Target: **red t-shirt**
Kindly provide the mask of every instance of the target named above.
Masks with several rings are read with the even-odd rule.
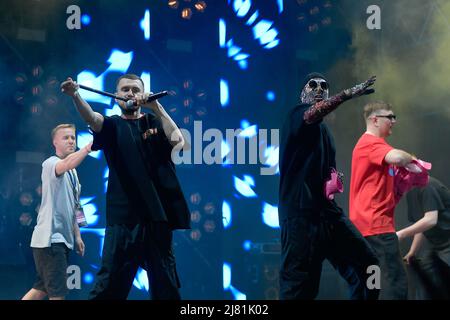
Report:
[[[384,139],[366,133],[361,136],[354,149],[352,156],[352,167],[349,199],[350,219],[359,230],[363,236],[375,235],[385,233],[395,232],[394,219],[395,200],[394,193],[394,167],[386,163],[384,159],[387,153],[393,149]]]

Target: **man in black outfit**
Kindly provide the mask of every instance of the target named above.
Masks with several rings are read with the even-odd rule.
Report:
[[[405,262],[410,265],[416,270],[424,285],[423,295],[422,299],[450,299],[450,286],[449,282],[450,274],[450,190],[440,181],[430,176],[428,184],[423,187],[416,187],[407,193],[408,219],[413,224],[397,232],[397,235],[400,241],[408,237],[414,237],[409,251],[404,258]],[[414,259],[426,238],[428,241],[429,245],[421,255],[421,259]]]
[[[280,148],[280,168],[279,217],[281,230],[282,258],[280,272],[280,299],[313,299],[317,297],[323,260],[328,259],[350,285],[352,299],[378,299],[379,289],[367,287],[367,279],[371,274],[367,268],[372,265],[377,265],[378,261],[372,249],[334,200],[328,200],[324,193],[324,185],[331,177],[331,169],[336,168],[334,140],[322,119],[345,101],[375,91],[369,88],[375,81],[375,76],[363,83],[346,90],[328,99],[329,86],[324,76],[314,72],[306,77],[301,95],[301,103],[290,111],[282,128]]]
[[[171,160],[171,152],[173,147],[181,149],[185,143],[180,130],[158,101],[146,102],[150,94],[144,92],[144,84],[141,78],[133,74],[127,74],[118,78],[116,86],[117,95],[136,102],[136,106],[128,107],[124,101],[116,100],[122,110],[122,115],[109,117],[94,112],[87,102],[77,93],[78,85],[70,78],[61,84],[61,90],[72,98],[81,116],[90,126],[94,135],[92,150],[103,149],[109,168],[109,178],[106,199],[106,228],[101,267],[89,299],[126,299],[139,265],[147,270],[152,299],[180,299],[179,289],[180,285],[176,269],[175,259],[172,249],[172,230],[177,229],[188,229],[190,225],[190,214]],[[141,107],[150,109],[153,113],[141,114]]]

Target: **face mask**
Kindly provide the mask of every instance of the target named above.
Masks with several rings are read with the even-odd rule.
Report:
[[[318,78],[310,79],[303,89],[301,93],[301,102],[307,104],[313,104],[319,101],[328,99],[329,89],[328,84],[325,80]]]

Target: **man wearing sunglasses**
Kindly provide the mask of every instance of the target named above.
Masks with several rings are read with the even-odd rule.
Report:
[[[394,217],[394,211],[396,204],[394,189],[394,166],[407,167],[414,158],[407,152],[393,148],[384,140],[392,134],[392,129],[397,120],[390,105],[384,102],[370,102],[364,108],[364,117],[366,121],[367,130],[361,137],[354,148],[352,158],[351,180],[349,201],[350,219],[372,246],[380,262],[381,284],[380,299],[387,300],[407,299],[407,278],[400,253],[398,239],[395,232]]]
[[[375,92],[370,87],[375,83],[375,77],[351,88],[345,90],[329,98],[329,86],[324,76],[313,72],[306,77],[301,94],[300,103],[290,111],[282,128],[280,150],[279,218],[281,230],[281,242],[282,246],[280,276],[280,299],[314,299],[318,292],[323,259],[328,259],[347,281],[350,285],[352,299],[378,299],[378,289],[370,289],[366,286],[368,275],[368,266],[378,264],[375,254],[359,232],[351,223],[337,203],[324,190],[336,167],[334,142],[323,118],[345,101],[361,95]]]

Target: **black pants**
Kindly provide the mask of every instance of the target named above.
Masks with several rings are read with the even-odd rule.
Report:
[[[98,273],[95,285],[89,296],[89,299],[126,299],[128,295],[138,268],[140,266],[147,271],[151,295],[154,300],[180,300],[179,289],[180,285],[176,269],[175,259],[172,249],[172,232],[165,222],[148,224],[138,224],[133,226],[119,225],[108,226],[106,230],[102,255],[102,265]]]
[[[424,252],[421,257],[412,261],[410,265],[415,276],[419,281],[419,286],[416,295],[416,299],[426,300],[433,299],[450,299],[450,246],[439,248],[432,247]]]
[[[379,265],[381,272],[381,283],[380,300],[407,300],[408,294],[408,285],[406,271],[399,248],[398,238],[395,233],[386,233],[367,237],[366,237],[376,254],[379,260]]]
[[[280,299],[314,299],[318,293],[323,260],[328,259],[331,263],[349,283],[352,299],[377,299],[379,290],[375,288],[370,290],[366,284],[368,278],[371,274],[366,271],[369,266],[379,264],[375,254],[366,241],[359,232],[339,208],[335,208],[339,213],[334,212],[329,215],[325,212],[302,212],[302,216],[290,218],[281,222],[282,261],[280,271]]]

